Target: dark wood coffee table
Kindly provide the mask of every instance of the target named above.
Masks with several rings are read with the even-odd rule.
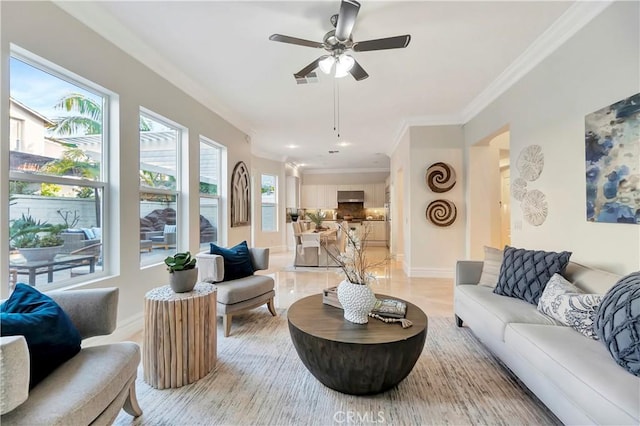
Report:
[[[292,341],[300,358],[309,371],[322,383],[332,389],[346,394],[361,395],[380,393],[397,385],[409,374],[422,352],[426,338],[428,321],[426,315],[414,304],[407,302],[407,318],[413,322],[413,326],[404,330],[398,323],[388,324],[376,319],[370,318],[367,324],[355,324],[343,319],[343,310],[322,303],[322,295],[313,295],[297,301],[288,309],[288,322]],[[398,298],[378,294],[378,298]]]

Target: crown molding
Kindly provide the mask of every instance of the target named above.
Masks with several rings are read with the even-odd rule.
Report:
[[[252,148],[251,152],[252,156],[253,156],[268,160],[282,162],[282,163],[286,163],[287,157],[285,156],[281,156],[271,153],[264,151],[258,149]]]
[[[228,122],[242,132],[249,135],[254,133],[253,126],[238,114],[221,104],[212,96],[208,95],[211,91],[189,77],[177,67],[167,60],[116,19],[96,2],[52,0],[55,5],[88,27],[126,53],[134,58],[157,74],[161,76]]]
[[[463,109],[460,115],[463,123],[467,123],[546,58],[616,0],[601,0],[595,1],[579,0],[572,5],[509,66],[486,88]]]
[[[386,153],[389,157],[395,151],[405,134],[411,127],[426,126],[462,125],[464,123],[460,114],[452,114],[450,115],[434,115],[428,116],[412,117],[402,120],[396,131],[391,145]]]

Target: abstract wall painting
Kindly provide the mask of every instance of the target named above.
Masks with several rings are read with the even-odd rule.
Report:
[[[640,93],[634,95],[585,116],[586,185],[586,208],[587,220],[594,222],[640,224]]]

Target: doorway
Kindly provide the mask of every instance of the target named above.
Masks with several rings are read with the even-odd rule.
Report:
[[[468,169],[468,218],[467,255],[472,259],[482,259],[484,255],[484,246],[500,248],[511,244],[510,179],[510,132],[506,125],[505,127],[477,143],[469,148]]]

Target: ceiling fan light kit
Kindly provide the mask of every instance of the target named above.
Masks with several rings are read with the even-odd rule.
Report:
[[[357,52],[403,48],[407,47],[411,39],[411,35],[405,35],[358,42],[353,42],[352,33],[361,4],[354,0],[342,0],[339,13],[330,17],[330,22],[335,28],[324,35],[322,43],[279,34],[274,34],[269,37],[270,40],[285,43],[308,47],[325,49],[330,54],[321,56],[295,74],[296,79],[304,78],[318,67],[326,74],[330,74],[335,64],[335,79],[351,74],[357,82],[365,79],[370,76],[355,59],[345,52],[352,51]]]

